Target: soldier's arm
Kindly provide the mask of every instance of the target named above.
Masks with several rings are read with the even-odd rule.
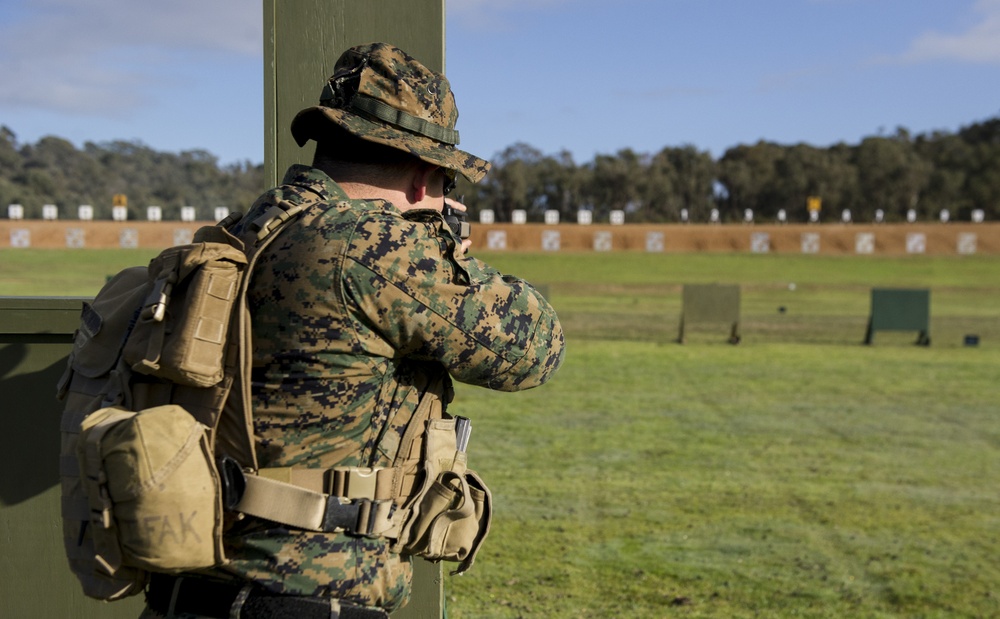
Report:
[[[441,362],[456,380],[508,392],[530,388],[546,382],[560,366],[564,352],[564,334],[554,309],[534,287],[519,278],[504,275],[479,260],[464,256],[450,235],[441,233],[436,223],[416,221],[396,226],[361,226],[362,235],[357,237],[348,257],[345,292],[369,326],[379,332],[399,355]]]

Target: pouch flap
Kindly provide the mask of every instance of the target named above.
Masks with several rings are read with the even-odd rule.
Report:
[[[245,255],[245,243],[226,229],[218,225],[211,225],[209,226],[204,226],[196,231],[193,237],[193,242],[198,243],[215,243],[228,244]]]
[[[176,279],[174,283],[182,281],[186,278],[196,269],[204,264],[221,261],[229,262],[239,265],[244,265],[248,262],[245,253],[237,246],[233,245],[229,241],[241,245],[240,241],[224,230],[217,228],[220,232],[231,237],[227,239],[222,237],[223,242],[204,242],[178,246],[165,250],[150,262],[149,269],[149,280],[155,280],[160,277],[170,275],[171,272],[176,272]]]
[[[109,280],[91,303],[85,303],[81,315],[81,321],[74,344],[72,366],[74,371],[89,378],[96,378],[106,374],[114,368],[137,312],[150,290],[146,267],[136,267],[125,269]]]

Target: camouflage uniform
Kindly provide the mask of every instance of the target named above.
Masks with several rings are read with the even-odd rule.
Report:
[[[251,222],[282,200],[298,205],[308,193],[322,197],[281,233],[261,256],[252,276],[249,304],[252,309],[254,423],[260,467],[392,466],[403,430],[426,389],[439,389],[442,402],[451,401],[451,379],[502,391],[515,391],[543,384],[559,367],[563,354],[563,334],[554,310],[532,286],[520,279],[503,274],[465,253],[437,210],[423,209],[402,212],[385,200],[353,200],[320,169],[297,165],[288,170],[282,185],[262,195],[242,221]],[[249,517],[227,533],[227,572],[275,593],[336,598],[392,611],[408,599],[411,567],[409,558],[390,551],[388,540],[296,530]],[[477,182],[490,164],[434,139],[402,132],[367,114],[349,113],[352,91],[376,96],[388,87],[387,72],[403,76],[392,87],[394,107],[418,111],[439,129],[453,127],[458,114],[446,79],[427,70],[395,48],[379,44],[352,49],[343,56],[323,96],[323,105],[299,113],[292,130],[301,144],[324,122],[334,122],[366,139],[390,145],[456,171]]]

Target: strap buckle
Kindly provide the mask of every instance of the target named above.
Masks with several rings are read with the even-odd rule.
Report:
[[[298,205],[290,203],[286,201],[281,201],[277,204],[273,205],[261,216],[256,219],[251,225],[252,229],[257,230],[257,241],[260,242],[273,232],[276,228],[280,227],[283,223],[303,210],[303,205]]]
[[[331,495],[327,500],[327,505],[323,525],[323,531],[342,530],[350,534],[371,538],[381,537],[387,524],[391,522],[391,518],[396,506],[390,501],[378,501],[367,499],[347,499]]]
[[[156,279],[153,287],[142,309],[141,318],[147,321],[162,322],[165,317],[167,304],[170,296],[176,275],[172,271],[166,276],[162,276]]]
[[[361,501],[352,501],[331,495],[327,501],[322,527],[324,531],[342,530],[351,533],[357,534],[359,529],[361,510]]]
[[[236,460],[228,456],[224,456],[218,463],[218,468],[220,476],[223,506],[225,510],[235,510],[246,490],[247,483],[245,474],[242,468]]]
[[[327,490],[329,494],[350,499],[374,499],[377,483],[377,469],[369,467],[336,467],[329,470],[329,485]]]

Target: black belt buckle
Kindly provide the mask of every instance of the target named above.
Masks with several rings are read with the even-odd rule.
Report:
[[[326,512],[324,517],[323,530],[329,532],[339,529],[355,535],[370,537],[378,537],[372,534],[376,524],[377,502],[369,499],[354,499],[350,500],[335,496],[330,496],[327,500]]]
[[[227,455],[219,460],[218,467],[220,476],[223,506],[226,511],[233,510],[239,503],[246,490],[246,482],[245,475],[242,468],[237,461]]]
[[[332,531],[339,529],[352,533],[357,533],[359,526],[359,518],[361,511],[361,507],[359,502],[349,501],[343,504],[340,497],[330,496],[327,499],[326,512],[324,517],[323,528],[324,531]]]

